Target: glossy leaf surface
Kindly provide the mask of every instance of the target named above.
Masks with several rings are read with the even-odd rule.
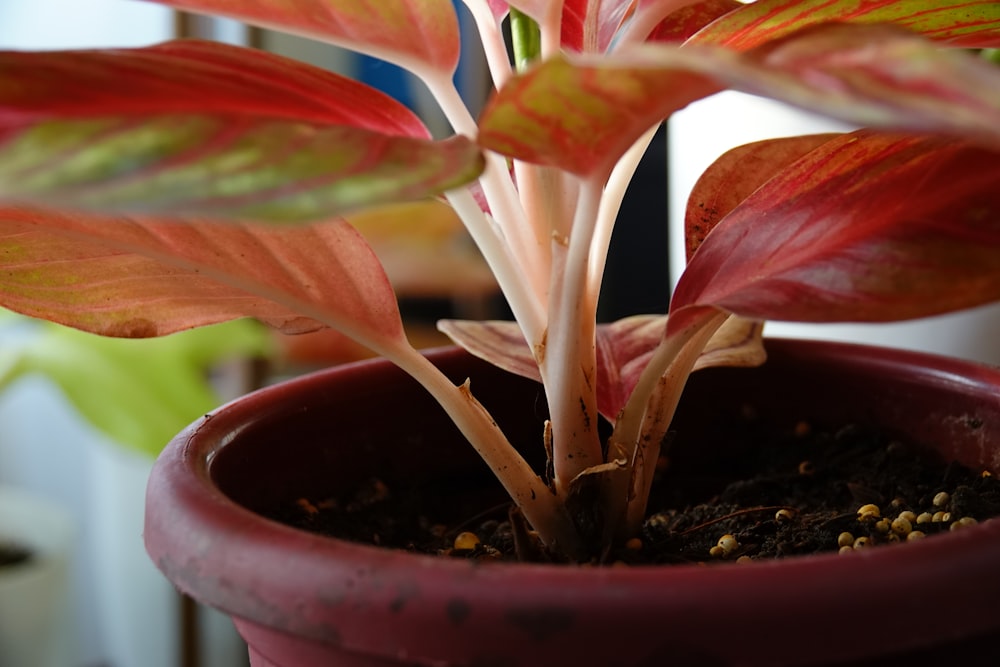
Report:
[[[0,53],[0,164],[0,201],[127,213],[162,213],[291,221],[320,218],[366,206],[431,196],[475,178],[483,166],[477,147],[463,137],[432,143],[422,123],[401,105],[362,84],[289,60],[233,47],[196,42],[178,42],[151,48],[104,52]]]
[[[480,144],[513,157],[554,166],[585,175],[604,171],[648,128],[677,109],[726,87],[777,99],[852,123],[964,134],[1000,143],[1000,98],[993,92],[1000,88],[1000,70],[968,53],[938,49],[933,43],[891,26],[830,25],[814,28],[744,55],[712,47],[682,47],[648,44],[600,58],[553,59],[515,79],[499,93],[482,117]]]
[[[956,139],[860,131],[823,144],[767,182],[730,213],[705,240],[689,264],[674,293],[672,310],[695,306],[715,306],[750,318],[807,321],[886,321],[926,316],[983,304],[1000,298],[1000,187],[1000,154]]]
[[[1000,3],[989,0],[757,0],[720,18],[692,38],[694,42],[719,44],[738,50],[747,50],[812,25],[830,21],[861,23],[892,23],[955,46],[988,47],[1000,45]]]
[[[651,41],[668,42],[683,42],[695,34],[713,21],[733,10],[744,6],[739,0],[701,0],[684,6],[672,12],[655,26],[647,38]],[[638,12],[647,11],[651,13],[659,10],[659,5],[677,6],[676,0],[640,0]]]
[[[290,120],[318,124],[348,125],[389,135],[431,138],[427,128],[413,112],[387,95],[356,81],[289,58],[245,48],[196,40],[179,40],[145,48],[40,52],[0,52],[0,119],[6,127],[54,117],[78,118],[110,115],[179,114],[233,114],[261,119]]]
[[[554,58],[512,80],[487,107],[480,119],[480,145],[515,158],[562,168],[572,173],[587,174],[608,170],[645,130],[666,115],[718,90],[718,84],[706,76],[683,69],[683,65],[694,58],[676,51],[665,59],[675,63],[675,67],[655,67],[623,60],[589,59],[583,55],[578,59]]]
[[[160,3],[194,12],[234,18],[250,24],[284,31],[339,45],[405,66],[409,64],[449,73],[456,68],[460,50],[458,22],[451,0],[253,0],[153,0]]]
[[[733,209],[764,183],[797,160],[824,143],[838,136],[834,134],[796,136],[765,140],[733,148],[722,155],[703,172],[692,189],[688,200],[694,204],[686,208],[685,222],[686,259],[690,259],[712,229]]]
[[[21,205],[57,206],[77,210],[135,214],[162,214],[279,222],[297,222],[319,219],[373,205],[421,199],[461,185],[480,174],[483,162],[476,146],[461,136],[438,142],[387,136],[345,126],[317,126],[225,115],[114,116],[79,120],[50,120],[0,131],[0,201]]]
[[[639,377],[665,333],[667,318],[661,315],[637,315],[607,324],[598,325],[596,335],[597,351],[597,393],[598,411],[613,423],[636,384]],[[504,321],[488,321],[442,320],[438,327],[456,343],[472,354],[517,375],[540,381],[540,373],[516,323]],[[733,317],[711,340],[695,365],[695,369],[717,366],[750,366],[762,364],[765,359],[762,338],[762,324]]]
[[[124,337],[149,337],[241,317],[254,317],[287,332],[311,331],[327,324],[377,343],[394,343],[403,338],[394,292],[370,248],[353,228],[342,220],[282,229],[248,225],[224,225],[141,218],[113,218],[8,207],[0,210],[0,304],[17,311],[100,334]]]

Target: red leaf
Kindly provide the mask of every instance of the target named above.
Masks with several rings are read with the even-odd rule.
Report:
[[[686,40],[713,21],[733,10],[745,6],[738,0],[703,0],[686,6],[672,12],[654,28],[647,41],[678,43]],[[640,0],[640,7],[638,11],[642,11],[644,5],[648,6],[650,11],[655,11],[657,5],[677,5],[676,0]]]
[[[759,141],[732,149],[721,156],[700,176],[690,194],[685,216],[686,257],[690,259],[712,229],[734,208],[772,177],[812,150],[838,135],[834,134],[821,134],[789,137]]]
[[[446,74],[452,73],[457,65],[460,51],[458,22],[451,0],[252,0],[153,0],[160,3],[195,12],[229,17],[254,25],[276,29],[331,43],[387,60],[403,67],[430,68]]]
[[[813,28],[752,52],[740,54],[718,47],[644,44],[606,56],[554,58],[510,81],[494,98],[481,117],[479,142],[485,147],[515,158],[558,167],[583,176],[604,173],[642,133],[677,109],[726,87],[776,99],[855,124],[960,134],[1000,145],[1000,101],[994,93],[1000,86],[1000,70],[980,58],[943,48],[894,26],[832,25]]]
[[[766,183],[729,214],[711,233],[691,260],[675,291],[671,311],[693,305],[716,306],[753,319],[812,321],[886,321],[927,316],[1000,300],[1000,296],[1000,154],[954,139],[860,131],[823,144]]]
[[[6,84],[0,88],[0,123],[7,126],[37,121],[46,118],[179,113],[224,114],[352,126],[390,135],[429,138],[430,134],[418,117],[400,103],[364,84],[294,60],[254,50],[208,42],[182,40],[146,48],[99,51],[0,52],[0,77]]]
[[[599,325],[597,331],[597,396],[599,412],[613,424],[635,388],[640,376],[666,332],[667,317],[658,315],[641,315],[626,318],[606,325]],[[719,366],[755,366],[763,363],[765,356],[762,336],[763,328],[762,323],[731,317],[715,334],[700,354],[693,370]]]
[[[343,221],[280,229],[240,225],[218,225],[144,218],[116,219],[13,208],[0,209],[0,295],[3,305],[17,311],[105,335],[139,337],[161,335],[196,326],[247,316],[258,318],[288,332],[302,332],[330,324],[369,343],[386,344],[401,341],[403,334],[394,294],[376,258],[358,233]]]
[[[813,25],[833,21],[840,22],[894,24],[955,46],[984,48],[1000,46],[1000,4],[992,0],[934,0],[930,3],[893,0],[822,0],[758,0],[726,15],[693,36],[692,42],[720,44],[736,50],[747,50]]]

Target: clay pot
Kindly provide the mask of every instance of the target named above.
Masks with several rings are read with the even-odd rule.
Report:
[[[481,462],[415,382],[384,362],[365,362],[308,376],[257,392],[208,415],[177,437],[156,463],[148,489],[145,537],[148,553],[171,581],[198,600],[228,612],[247,641],[254,667],[434,665],[480,667],[656,667],[663,665],[952,664],[990,664],[1000,633],[999,520],[897,547],[876,548],[844,557],[834,554],[737,565],[612,568],[493,564],[416,555],[318,537],[263,518],[254,510],[372,476],[426,480],[428,488],[453,475],[491,484]],[[970,364],[901,351],[823,343],[769,341],[769,362],[759,369],[712,369],[693,376],[676,422],[678,442],[707,442],[722,410],[736,410],[749,396],[764,418],[870,423],[941,449],[951,459],[1000,473],[1000,372]],[[541,434],[540,388],[451,349],[430,356],[458,382],[471,376],[473,389],[515,441],[536,448]],[[718,459],[725,450],[693,449]]]

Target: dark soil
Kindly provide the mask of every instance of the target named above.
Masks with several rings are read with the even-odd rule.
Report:
[[[685,462],[684,453],[666,450],[642,534],[608,555],[607,563],[650,564],[704,563],[777,558],[822,552],[850,552],[858,548],[886,548],[914,539],[926,539],[1000,514],[1000,480],[989,471],[973,470],[940,459],[916,447],[847,425],[836,432],[816,430],[804,422],[780,438],[757,433],[752,414],[745,414],[734,434],[735,442],[709,464]],[[347,493],[328,497],[300,498],[294,506],[275,509],[271,517],[310,531],[365,543],[453,557],[507,560],[546,557],[526,547],[527,528],[510,519],[510,505],[490,502],[456,511],[462,505],[436,485],[408,488],[372,479]],[[877,508],[862,518],[858,510],[867,505]]]
[[[13,566],[26,563],[30,561],[32,557],[32,553],[29,549],[11,541],[0,538],[0,567]]]

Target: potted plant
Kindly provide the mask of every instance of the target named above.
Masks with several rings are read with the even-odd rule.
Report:
[[[497,90],[476,124],[454,91],[451,79],[460,51],[454,8],[447,0],[240,3],[229,0],[177,0],[171,4],[316,36],[406,67],[427,84],[456,134],[435,141],[409,111],[366,86],[280,58],[226,46],[186,42],[128,51],[6,55],[1,62],[0,194],[6,202],[4,302],[12,308],[109,335],[149,336],[240,316],[253,316],[293,333],[330,325],[371,348],[423,386],[488,466],[517,507],[511,530],[523,550],[557,560],[598,563],[638,533],[660,452],[688,377],[696,367],[760,364],[762,319],[894,321],[996,301],[997,71],[976,55],[945,47],[995,47],[1000,19],[995,3],[825,2],[492,2],[469,0]],[[638,568],[634,572],[549,565],[489,567],[328,542],[269,522],[233,502],[260,503],[282,485],[240,481],[240,468],[282,479],[285,461],[360,473],[367,437],[311,460],[290,434],[274,438],[275,425],[316,443],[313,415],[330,413],[332,385],[312,378],[209,416],[179,438],[161,460],[148,493],[146,547],[175,584],[234,613],[257,665],[348,664],[660,664],[669,659],[694,664],[828,662],[998,631],[979,605],[997,591],[973,574],[996,556],[993,524],[862,560],[881,564],[869,580],[858,563],[805,558],[750,568]],[[688,207],[688,266],[672,297],[669,318],[636,317],[598,328],[594,313],[615,212],[650,130],[677,108],[726,88],[766,95],[870,128],[846,135],[799,137],[747,146],[708,170]],[[547,418],[535,429],[542,459],[534,464],[516,446],[506,405],[527,412],[506,381],[454,353],[430,359],[406,343],[389,279],[352,225],[412,199],[404,214],[413,226],[457,214],[489,264],[517,322],[446,322],[441,326],[460,346],[506,370],[542,381]],[[823,655],[805,652],[855,603],[836,594],[865,591],[895,571],[908,585],[925,564],[919,554],[939,554],[979,539],[985,545],[946,562],[955,577],[926,604],[937,609],[968,603],[935,638],[923,623],[908,637],[833,643]],[[990,373],[919,358],[802,356],[801,348],[776,346],[757,381],[787,383],[792,369],[851,394],[871,384],[870,373],[893,369],[906,379],[885,381],[927,416],[948,394],[915,398],[913,363],[931,364],[920,380],[965,375],[964,386],[995,380]],[[402,398],[421,407],[406,432],[435,417],[406,390],[374,391],[397,378],[391,370],[349,368],[347,396],[379,401],[379,416],[366,418],[360,433],[390,431]],[[992,467],[990,391],[967,390],[975,402],[945,452],[972,465]],[[393,454],[399,470],[467,473],[453,452],[413,455],[405,436]],[[911,436],[906,420],[866,392],[864,412]],[[768,640],[766,623],[789,621],[798,642]],[[746,645],[725,650],[713,635],[754,630]],[[824,417],[859,417],[823,393]],[[510,14],[514,62],[510,64],[499,21]],[[353,400],[320,430],[329,432],[360,406]],[[789,614],[791,599],[806,589],[820,595]],[[730,589],[743,596],[721,608],[714,601]],[[790,403],[799,392],[774,392]]]

